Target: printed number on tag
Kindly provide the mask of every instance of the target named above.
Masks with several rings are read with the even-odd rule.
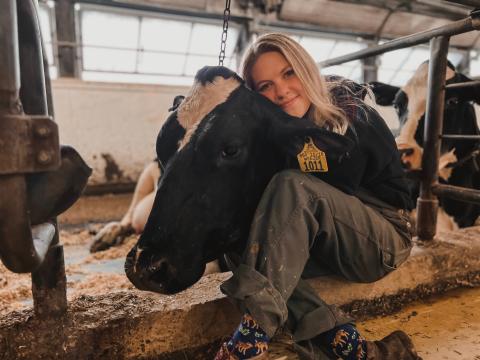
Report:
[[[308,137],[302,151],[297,155],[297,159],[299,164],[300,170],[303,172],[328,172],[328,166],[325,153],[316,147],[312,139]]]

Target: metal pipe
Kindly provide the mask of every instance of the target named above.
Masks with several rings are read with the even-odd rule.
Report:
[[[448,89],[464,88],[469,87],[475,87],[480,85],[480,80],[475,80],[473,81],[465,82],[449,84],[444,88]]]
[[[480,140],[480,135],[463,135],[447,134],[443,134],[439,136],[442,139],[450,139],[467,140]]]
[[[371,47],[349,54],[320,62],[319,65],[323,68],[355,60],[363,59],[368,57],[382,54],[394,50],[405,48],[424,43],[436,37],[445,36],[451,36],[460,34],[474,30],[478,28],[478,23],[473,17],[469,17],[462,20],[457,21],[447,25],[433,29],[395,39],[387,42],[381,45]]]
[[[31,231],[27,205],[27,188],[25,179],[23,175],[5,175],[0,177],[0,258],[6,267],[13,272],[22,273],[31,272],[38,268],[44,259],[36,250]]]
[[[0,40],[7,50],[1,53],[0,59],[8,59],[4,62],[5,68],[0,67],[1,75],[5,73],[5,78],[0,78],[4,91],[0,95],[6,95],[10,105],[3,109],[5,113],[0,120],[6,127],[1,135],[6,138],[18,136],[16,123],[7,120],[9,115],[17,115],[16,122],[26,124],[32,121],[27,119],[24,115],[20,104],[19,93],[26,110],[33,114],[47,115],[48,109],[43,64],[43,56],[38,19],[35,6],[32,1],[0,0],[2,7],[0,14],[0,21],[4,21],[5,27],[0,34]],[[0,177],[0,258],[8,269],[15,272],[31,272],[38,268],[43,261],[46,255],[45,247],[50,246],[53,236],[43,236],[35,241],[30,226],[30,214],[27,181],[24,174],[25,170],[17,167],[12,173]],[[18,150],[25,152],[31,150],[26,147],[27,139],[23,139],[26,146]],[[4,18],[4,5],[9,18]],[[13,151],[3,146],[2,151]],[[12,51],[15,55],[11,55],[8,51]],[[12,107],[12,99],[16,106]],[[59,150],[56,157],[59,158]]]
[[[43,57],[42,40],[38,16],[34,2],[31,0],[18,1],[18,40],[21,45],[19,48],[20,60],[20,76],[21,80],[20,97],[23,107],[25,113],[37,115],[48,115],[48,110],[44,70],[43,65]]]
[[[442,184],[437,184],[432,187],[432,191],[435,195],[439,196],[446,197],[453,199],[467,202],[480,205],[480,190],[471,189],[462,187],[455,186]]]
[[[2,27],[0,34],[0,49],[2,49],[0,59],[0,112],[15,113],[19,113],[19,106],[15,106],[18,102],[18,95],[20,87],[20,73],[18,65],[19,61],[17,15],[17,11],[16,0],[0,0],[0,23]]]
[[[449,37],[445,36],[441,36],[432,39],[430,43],[430,57],[428,79],[428,88],[426,108],[424,136],[424,150],[422,158],[422,175],[420,185],[420,195],[417,201],[417,233],[419,238],[425,240],[432,240],[435,234],[436,228],[438,204],[438,200],[432,191],[432,186],[438,182],[438,167],[440,155],[440,150],[441,140],[440,136],[443,126],[443,119],[445,92],[445,82],[449,41]]]

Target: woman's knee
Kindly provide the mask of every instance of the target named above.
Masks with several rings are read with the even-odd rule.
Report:
[[[314,193],[318,196],[324,193],[332,192],[332,186],[310,174],[304,173],[298,170],[288,169],[289,170],[284,170],[277,173],[273,176],[268,186],[273,191],[292,191],[299,192]]]

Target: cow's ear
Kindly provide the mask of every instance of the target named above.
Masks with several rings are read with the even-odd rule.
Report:
[[[167,110],[170,112],[171,112],[177,109],[185,98],[185,96],[181,95],[177,95],[176,97],[175,95],[172,106]]]
[[[293,156],[298,155],[302,150],[306,142],[311,138],[317,147],[321,150],[325,152],[330,159],[337,159],[343,157],[346,153],[351,151],[356,144],[345,136],[320,128],[311,120],[303,118],[296,118],[285,114],[285,116],[279,117],[275,117],[271,124],[269,135],[270,139],[286,154]]]
[[[385,106],[392,106],[395,96],[400,89],[399,87],[394,86],[379,82],[371,82],[367,84],[375,95],[375,101],[378,105]]]
[[[462,101],[473,101],[480,105],[480,83],[479,85],[457,88],[449,88],[447,87],[445,95],[446,99],[456,98]],[[461,73],[457,73],[455,77],[455,84],[460,82],[465,83],[474,81]]]

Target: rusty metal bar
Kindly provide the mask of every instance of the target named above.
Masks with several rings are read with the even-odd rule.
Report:
[[[19,6],[19,39],[22,45],[20,49],[21,86],[20,97],[26,113],[33,114],[42,114],[53,116],[53,105],[48,64],[45,54],[36,5],[34,1],[18,0],[23,3]],[[34,240],[39,226],[52,225],[54,230],[51,244],[43,244],[47,249],[41,265],[32,272],[32,294],[35,314],[40,317],[60,316],[65,313],[67,308],[66,281],[63,247],[59,242],[58,226],[56,220],[52,218],[52,224],[41,224],[33,229]],[[60,150],[58,142],[58,131],[55,123],[57,142],[56,154],[52,156],[52,161],[60,162]],[[29,205],[35,209],[29,209],[31,213],[38,207],[32,204],[31,193],[32,189],[30,185]],[[31,221],[36,221],[35,217],[31,216]],[[49,208],[44,204],[42,208]],[[50,185],[55,186],[52,180]],[[47,131],[48,127],[43,127]],[[37,158],[41,155],[37,153]]]
[[[30,228],[27,205],[27,186],[23,174],[8,174],[0,177],[0,258],[8,269],[18,272],[28,272],[38,267],[43,260],[44,251],[37,252]],[[3,51],[0,62],[0,115],[0,126],[4,126],[9,117],[22,117],[22,109],[19,96],[20,86],[20,65],[18,39],[17,4],[16,0],[1,0],[0,20],[2,27],[0,34],[0,47]],[[6,140],[15,135],[2,128],[2,140],[0,146],[2,154],[19,150],[5,147]],[[16,153],[11,158],[16,158],[20,154]],[[48,237],[44,240],[49,241]]]
[[[438,165],[439,161],[441,140],[440,135],[443,128],[443,119],[445,92],[445,83],[449,37],[445,36],[441,36],[432,39],[430,43],[430,57],[428,79],[428,88],[425,121],[424,140],[424,150],[422,158],[422,175],[420,185],[420,195],[417,201],[417,234],[420,239],[427,240],[432,240],[435,235],[437,218],[438,203],[438,199],[432,191],[432,186],[436,185],[438,181]]]
[[[18,95],[20,87],[20,74],[19,67],[15,65],[19,64],[18,36],[16,16],[17,9],[15,0],[1,0],[0,23],[2,26],[2,30],[0,33],[0,49],[2,49],[2,56],[0,56],[0,113],[10,113],[17,114],[20,112]]]
[[[383,43],[385,44],[375,46],[345,55],[323,61],[318,64],[322,67],[327,67],[365,58],[382,54],[386,52],[409,47],[424,43],[434,38],[442,36],[448,36],[448,37],[479,29],[480,24],[478,23],[477,14],[473,14],[469,17],[441,27],[406,36]]]
[[[471,189],[462,187],[455,186],[442,184],[437,184],[432,187],[432,192],[438,196],[442,196],[458,200],[480,205],[480,190]]]
[[[58,167],[60,158],[57,127],[48,116],[52,109],[51,94],[46,94],[51,84],[46,85],[45,80],[44,57],[36,5],[32,0],[0,0],[0,21],[2,28],[0,35],[0,46],[3,50],[0,59],[0,97],[7,100],[0,101],[0,146],[1,150],[0,179],[0,257],[7,268],[15,272],[32,272],[32,289],[36,313],[40,315],[65,313],[66,307],[66,281],[62,248],[58,243],[58,232],[55,223],[46,223],[30,228],[31,215],[38,218],[42,218],[44,203],[40,209],[31,209],[32,199],[31,185],[24,173],[51,170]],[[29,112],[32,116],[25,115],[23,110]]]
[[[450,139],[467,140],[480,140],[480,135],[465,135],[447,134],[442,134],[441,133],[440,138],[445,139]]]
[[[447,89],[451,89],[464,88],[480,86],[480,80],[473,80],[473,81],[457,83],[449,84],[444,87]]]

